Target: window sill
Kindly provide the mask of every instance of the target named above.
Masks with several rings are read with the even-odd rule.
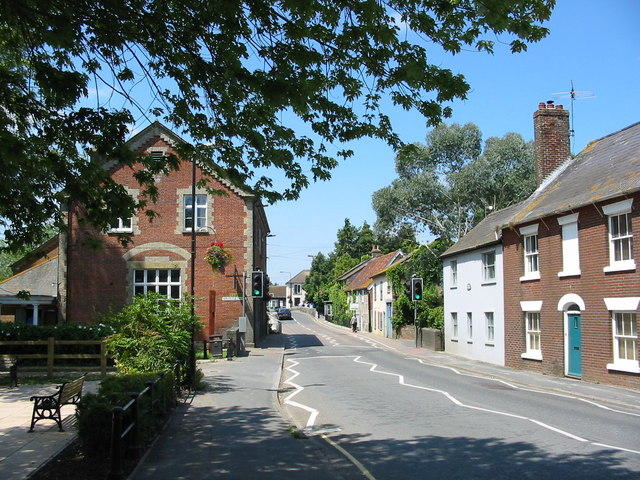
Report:
[[[607,266],[602,269],[604,273],[618,272],[631,271],[636,271],[636,266],[635,261],[629,261],[625,262],[618,262]]]
[[[524,276],[520,277],[519,281],[524,282],[538,280],[540,280],[540,272],[532,272],[534,273],[529,273]]]
[[[453,285],[455,286],[450,286],[450,289],[453,290],[457,289],[458,288],[457,285]]]
[[[637,362],[633,362],[628,364],[616,363],[607,364],[607,369],[609,370],[625,372],[630,373],[640,374],[640,366]]]
[[[114,235],[119,234],[133,234],[133,230],[131,229],[110,229],[105,233]]]
[[[531,360],[542,361],[542,354],[540,353],[526,352],[528,353],[523,353],[521,354],[521,358],[527,360]]]
[[[495,343],[491,342],[485,342],[485,346],[488,347],[495,347]]]
[[[496,280],[486,280],[488,281],[483,281],[481,284],[481,286],[492,286],[497,284]]]
[[[453,342],[458,343],[458,339],[457,338],[453,338],[449,341]]]
[[[469,340],[465,343],[470,344],[472,344],[475,343],[471,340]]]
[[[579,270],[575,270],[577,271],[567,271],[559,272],[558,275],[559,278],[572,277],[582,276],[581,275],[581,271]]]

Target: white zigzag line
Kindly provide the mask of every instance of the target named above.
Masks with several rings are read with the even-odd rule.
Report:
[[[300,363],[293,360],[287,360],[294,364],[286,368],[290,372],[294,375],[288,379],[285,383],[293,386],[296,390],[284,399],[284,403],[304,410],[310,413],[308,418],[307,423],[305,428],[311,428],[314,424],[319,411],[311,407],[305,405],[291,400],[296,395],[305,389],[291,381],[301,373],[296,371],[291,368],[296,366]]]

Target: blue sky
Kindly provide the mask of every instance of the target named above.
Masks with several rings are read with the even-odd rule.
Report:
[[[533,114],[540,102],[551,100],[570,108],[570,98],[557,93],[570,91],[572,81],[576,92],[591,92],[591,98],[578,98],[573,102],[574,153],[581,151],[588,143],[640,121],[640,0],[558,0],[550,22],[545,25],[552,31],[542,42],[530,45],[527,52],[511,55],[507,45],[497,45],[494,55],[466,51],[454,57],[437,58],[441,65],[464,75],[471,87],[467,100],[453,103],[453,117],[446,123],[474,123],[479,126],[485,140],[492,136],[500,137],[509,132],[519,133],[527,140],[533,140]],[[333,250],[337,232],[347,218],[358,227],[366,221],[373,227],[376,218],[370,203],[373,192],[390,184],[396,176],[394,168],[394,152],[383,141],[363,140],[352,144],[355,155],[335,169],[330,181],[315,183],[301,193],[297,201],[281,202],[266,208],[272,235],[268,243],[268,272],[273,283],[282,284],[302,270],[310,267],[311,256],[321,252],[326,254]],[[393,109],[390,113],[395,128],[405,142],[423,142],[428,129],[420,115]]]

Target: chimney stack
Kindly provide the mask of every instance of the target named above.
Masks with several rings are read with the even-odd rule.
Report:
[[[537,175],[537,185],[539,186],[544,180],[549,175],[560,165],[570,157],[570,135],[569,114],[569,110],[564,110],[562,105],[554,105],[553,100],[548,102],[539,104],[538,109],[534,114],[534,136],[535,152]]]
[[[372,245],[371,255],[374,259],[382,255],[381,251],[378,246],[379,245]]]

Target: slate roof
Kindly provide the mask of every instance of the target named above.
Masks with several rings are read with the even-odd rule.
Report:
[[[0,296],[11,296],[15,295],[20,291],[28,291],[33,296],[50,296],[55,298],[57,294],[58,270],[58,255],[52,258],[44,259],[39,263],[1,282],[0,283]]]
[[[574,209],[598,202],[598,203],[640,190],[640,121],[624,129],[592,142],[576,157],[565,162],[523,203],[519,212],[502,226],[511,226],[526,223],[545,217],[572,211]]]
[[[345,288],[345,291],[361,290],[369,287],[372,282],[372,277],[378,274],[382,271],[389,268],[393,264],[398,263],[398,257],[403,255],[400,249],[387,254],[372,258],[362,265],[355,275],[354,274]]]
[[[287,285],[300,284],[304,284],[306,279],[310,273],[310,270],[303,270],[290,279],[287,283]]]
[[[500,242],[500,231],[501,227],[505,222],[509,222],[522,206],[524,202],[504,208],[491,214],[486,217],[452,246],[444,252],[440,257],[443,258],[490,245]]]
[[[497,243],[500,230],[534,221],[546,217],[570,212],[583,206],[616,198],[640,190],[640,121],[624,129],[592,142],[576,157],[569,159],[554,171],[527,200],[489,215],[455,244],[442,254],[441,258]]]

